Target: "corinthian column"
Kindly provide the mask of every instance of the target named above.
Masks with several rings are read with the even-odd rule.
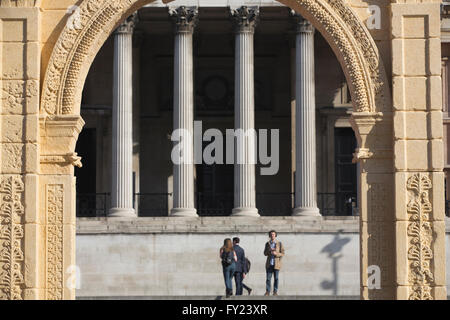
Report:
[[[169,13],[174,20],[175,24],[174,85],[174,134],[178,129],[179,133],[174,139],[178,139],[176,143],[180,151],[181,158],[175,160],[179,163],[174,163],[173,178],[174,187],[173,202],[173,209],[171,209],[171,216],[197,216],[194,201],[194,172],[193,139],[194,103],[193,80],[193,32],[196,23],[198,10],[196,7],[188,7],[182,6],[175,9],[169,9]]]
[[[114,34],[114,51],[113,106],[112,117],[113,121],[112,128],[112,175],[111,208],[109,212],[109,217],[137,217],[133,207],[132,154],[132,109],[133,105],[132,90],[132,60],[133,48],[132,44],[133,36],[133,31],[136,21],[136,15],[133,15],[117,28]]]
[[[295,86],[296,90],[296,168],[295,191],[295,208],[293,211],[293,215],[319,216],[320,214],[317,204],[316,159],[315,99],[314,58],[314,29],[310,23],[305,19],[297,16],[298,21],[296,39],[296,82]]]
[[[256,206],[255,173],[256,145],[256,135],[253,135],[254,131],[254,52],[253,44],[254,40],[254,33],[259,13],[258,7],[249,7],[243,6],[237,9],[231,9],[231,14],[234,19],[236,32],[235,43],[235,129],[237,133],[237,142],[235,150],[234,179],[234,207],[232,215],[237,216],[259,216]]]

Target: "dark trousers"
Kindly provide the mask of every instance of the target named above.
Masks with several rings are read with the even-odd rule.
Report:
[[[274,276],[274,292],[277,292],[278,290],[278,280],[279,270],[274,269],[274,266],[270,266],[270,267],[266,269],[266,291],[269,292],[270,292],[271,286],[271,280],[273,274]]]
[[[243,288],[249,291],[252,290],[252,289],[243,283],[242,284]]]
[[[242,295],[243,293],[243,273],[241,272],[235,272],[234,275],[236,287],[236,295]]]

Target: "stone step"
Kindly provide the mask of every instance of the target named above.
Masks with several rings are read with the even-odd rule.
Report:
[[[288,295],[284,296],[283,295],[275,296],[244,295],[242,296],[231,296],[229,299],[224,296],[127,296],[91,297],[86,296],[84,297],[77,297],[76,300],[198,300],[202,301],[209,300],[228,300],[226,301],[241,300],[358,300],[361,298],[358,296],[336,296],[332,295],[310,296],[292,296]]]

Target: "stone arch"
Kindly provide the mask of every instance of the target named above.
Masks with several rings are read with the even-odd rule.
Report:
[[[111,33],[118,25],[122,21],[134,11],[153,0],[132,0],[108,1],[84,0],[78,8],[79,12],[80,22],[75,24],[69,21],[60,36],[53,50],[44,78],[41,101],[41,114],[54,115],[79,114],[79,109],[83,84],[95,55]],[[343,0],[280,0],[280,2],[292,8],[308,19],[322,34],[326,38],[339,60],[349,83],[351,95],[354,102],[354,112],[381,112],[385,104],[383,99],[389,97],[389,91],[383,66],[376,46],[368,31],[356,14]]]
[[[103,44],[116,27],[136,10],[154,0],[83,0],[77,10],[80,19],[76,24],[68,21],[55,46],[46,70],[42,88],[40,105],[41,123],[41,153],[40,158],[42,178],[39,182],[44,191],[48,186],[57,187],[62,197],[71,198],[70,205],[64,211],[64,215],[74,225],[74,200],[73,165],[81,165],[74,151],[77,138],[83,124],[79,116],[82,90],[84,82],[92,62]],[[372,164],[367,166],[367,173],[373,166],[373,158],[392,161],[391,149],[385,147],[392,143],[392,135],[388,133],[381,136],[377,132],[391,132],[391,123],[385,115],[391,111],[390,93],[384,68],[375,43],[361,20],[345,0],[279,0],[305,17],[321,32],[335,53],[345,73],[352,97],[354,109],[352,124],[358,138],[359,148],[355,154],[355,158],[364,162],[370,159]],[[379,296],[370,295],[362,284],[361,291],[363,297],[394,297],[394,254],[373,249],[394,235],[394,230],[389,230],[386,235],[381,223],[362,224],[361,261],[361,271],[365,266],[377,264],[388,276],[383,284],[389,289]],[[61,292],[61,284],[57,282],[47,282],[45,298],[74,298],[74,291]],[[63,252],[69,262],[74,259],[74,227],[68,240],[61,232],[58,239],[65,250],[73,252]],[[51,264],[47,266],[46,274],[48,279],[54,279],[54,270],[65,270],[64,266],[65,262],[55,260],[51,263],[61,264],[61,268]],[[362,216],[367,215],[370,200],[365,196],[361,201]],[[381,191],[371,185],[365,192],[378,195]],[[47,238],[47,252],[53,247],[53,239]],[[361,272],[361,283],[365,283],[367,277]],[[374,146],[377,139],[378,150],[368,148]],[[384,202],[391,204],[394,200],[390,198]],[[376,236],[366,241],[370,233]],[[392,177],[389,172],[388,179]]]

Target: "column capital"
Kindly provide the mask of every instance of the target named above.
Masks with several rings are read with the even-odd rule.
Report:
[[[297,34],[300,33],[314,33],[315,29],[310,22],[295,11],[291,9],[291,15],[293,19],[295,24],[295,28],[294,29]]]
[[[172,18],[174,22],[175,26],[175,33],[192,33],[198,21],[198,7],[193,6],[193,7],[180,6],[178,7],[169,8],[169,14]]]
[[[234,21],[236,33],[240,33],[248,32],[252,33],[254,32],[259,18],[259,7],[256,6],[252,7],[243,6],[236,8],[230,8],[230,13]]]
[[[114,33],[117,34],[132,34],[134,30],[134,29],[137,24],[139,20],[138,17],[137,12],[136,12],[130,16],[116,29]]]

